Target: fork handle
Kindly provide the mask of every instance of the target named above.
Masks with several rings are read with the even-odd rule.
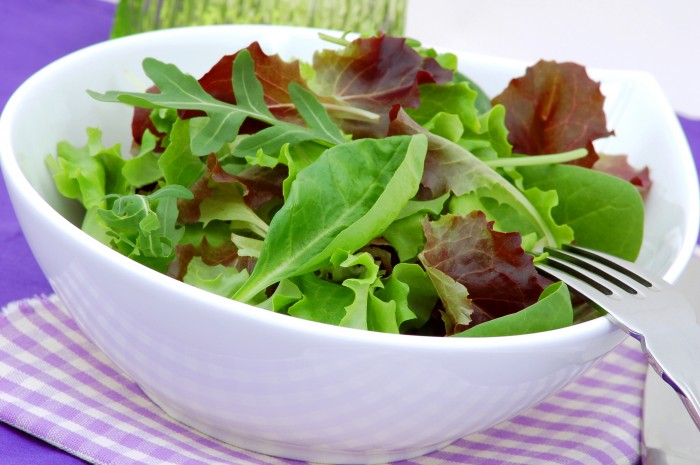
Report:
[[[666,292],[656,288],[667,297],[666,306],[660,308],[643,321],[634,324],[618,319],[619,323],[634,337],[640,341],[643,350],[651,366],[678,394],[696,425],[700,429],[700,318],[685,298],[677,292]],[[608,318],[616,319],[609,314]]]

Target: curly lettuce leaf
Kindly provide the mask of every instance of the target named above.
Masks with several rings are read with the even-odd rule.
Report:
[[[471,326],[477,325],[480,321],[473,321],[473,316],[479,317],[479,313],[475,315],[475,310],[469,297],[469,293],[464,285],[458,282],[453,278],[440,270],[440,269],[429,266],[425,266],[426,271],[442,303],[441,315],[445,328],[445,335],[451,335],[460,332]]]
[[[234,267],[228,267],[220,264],[212,265],[205,263],[201,257],[193,257],[189,262],[186,273],[183,278],[184,282],[191,285],[208,291],[224,297],[230,298],[242,285],[248,277],[248,273],[245,269],[239,270]]]
[[[474,312],[471,316],[471,320],[486,321],[519,311],[535,303],[549,282],[538,274],[533,264],[533,258],[522,249],[520,235],[516,233],[503,233],[495,231],[482,212],[473,212],[466,216],[446,215],[434,222],[426,221],[424,227],[427,240],[425,250],[420,254],[420,259],[424,266],[437,269],[464,286],[468,293]]]
[[[375,37],[359,38],[349,43],[347,47],[341,50],[325,50],[317,52],[313,59],[314,77],[310,84],[315,92],[325,98],[332,99],[342,107],[359,108],[380,115],[380,122],[344,122],[343,127],[355,136],[385,136],[389,110],[396,104],[406,107],[417,107],[419,103],[419,85],[427,83],[445,83],[451,81],[453,76],[452,71],[441,67],[434,58],[421,56],[402,38],[380,35]]]
[[[574,63],[562,63],[542,60],[528,68],[524,76],[512,80],[504,91],[493,99],[493,104],[503,104],[506,108],[506,125],[509,131],[509,138],[515,152],[531,155],[561,153],[584,147],[588,149],[588,156],[570,163],[591,167],[598,157],[593,147],[592,141],[611,135],[606,125],[606,117],[603,109],[604,97],[600,90],[600,84],[590,79],[584,67]]]
[[[395,134],[426,134],[428,141],[428,153],[426,157],[424,173],[421,184],[431,198],[450,192],[459,197],[464,197],[477,211],[489,208],[494,211],[506,212],[509,226],[517,225],[517,228],[498,228],[499,230],[512,231],[523,230],[536,236],[535,240],[529,241],[533,248],[547,245],[555,247],[571,242],[573,235],[571,229],[563,224],[557,224],[552,221],[547,204],[544,211],[540,211],[541,204],[534,203],[515,186],[482,161],[461,146],[455,143],[427,131],[410,118],[403,110],[399,110],[390,125],[390,133]],[[465,209],[460,211],[464,213],[469,212]]]
[[[45,158],[45,163],[52,174],[56,187],[62,195],[68,198],[78,200],[87,210],[106,206],[105,198],[106,194],[125,194],[130,192],[129,182],[122,173],[124,163],[119,144],[106,149],[101,142],[102,132],[95,128],[87,128],[87,143],[81,147],[77,147],[65,141],[58,142],[55,157],[50,155]]]
[[[168,265],[175,255],[175,248],[184,233],[184,229],[176,225],[178,214],[176,199],[191,197],[191,192],[182,186],[171,185],[163,187],[150,195],[135,194],[119,196],[115,198],[110,209],[101,209],[97,211],[107,228],[107,233],[112,239],[112,247],[136,261],[163,272],[167,270]]]

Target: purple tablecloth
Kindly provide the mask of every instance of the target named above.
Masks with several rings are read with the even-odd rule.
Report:
[[[115,5],[98,0],[1,0],[0,5],[0,98],[1,110],[12,92],[31,74],[50,62],[68,53],[93,43],[107,40]],[[4,182],[0,176],[0,307],[12,301],[52,291],[33,258],[21,232],[6,193]],[[8,426],[0,423],[0,462],[4,465],[55,465],[80,464],[84,462]],[[679,117],[695,156],[696,164],[700,166],[700,121]]]

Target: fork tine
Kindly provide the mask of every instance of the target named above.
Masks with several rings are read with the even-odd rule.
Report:
[[[618,273],[625,278],[630,278],[634,281],[646,287],[652,287],[650,283],[635,273],[628,270],[620,264],[587,249],[569,247],[565,250],[547,248],[543,249],[548,253],[547,263],[553,266],[568,272],[587,282],[597,288],[602,287],[601,291],[607,295],[612,295],[612,291],[605,291],[605,286],[597,277],[603,279],[605,283],[614,285],[626,292],[632,294],[637,294],[637,290],[614,273]],[[565,265],[562,261],[576,266],[575,268]],[[553,261],[550,257],[555,258]]]
[[[648,279],[643,276],[644,272],[636,265],[630,262],[620,259],[616,257],[569,244],[565,244],[562,248],[564,251],[575,253],[579,255],[596,261],[603,264],[616,271],[634,280],[645,287],[652,287],[653,283]]]
[[[612,290],[594,279],[590,276],[568,265],[564,262],[555,259],[549,256],[544,263],[536,265],[541,274],[543,274],[552,279],[562,281],[583,293],[589,291],[592,293],[596,291],[608,297],[613,294]],[[586,289],[580,289],[584,287],[585,285]]]

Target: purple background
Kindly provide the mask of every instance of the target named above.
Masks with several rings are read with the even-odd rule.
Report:
[[[68,53],[94,43],[108,39],[115,5],[99,0],[0,0],[0,103],[1,110],[14,90],[33,73],[54,60]],[[0,308],[11,301],[43,293],[50,293],[51,289],[31,254],[18,225],[6,192],[4,181],[0,176]],[[86,463],[9,426],[0,423],[0,462],[4,465],[72,465]],[[700,121],[680,117],[680,121],[687,135],[696,160],[696,165],[700,165]]]

